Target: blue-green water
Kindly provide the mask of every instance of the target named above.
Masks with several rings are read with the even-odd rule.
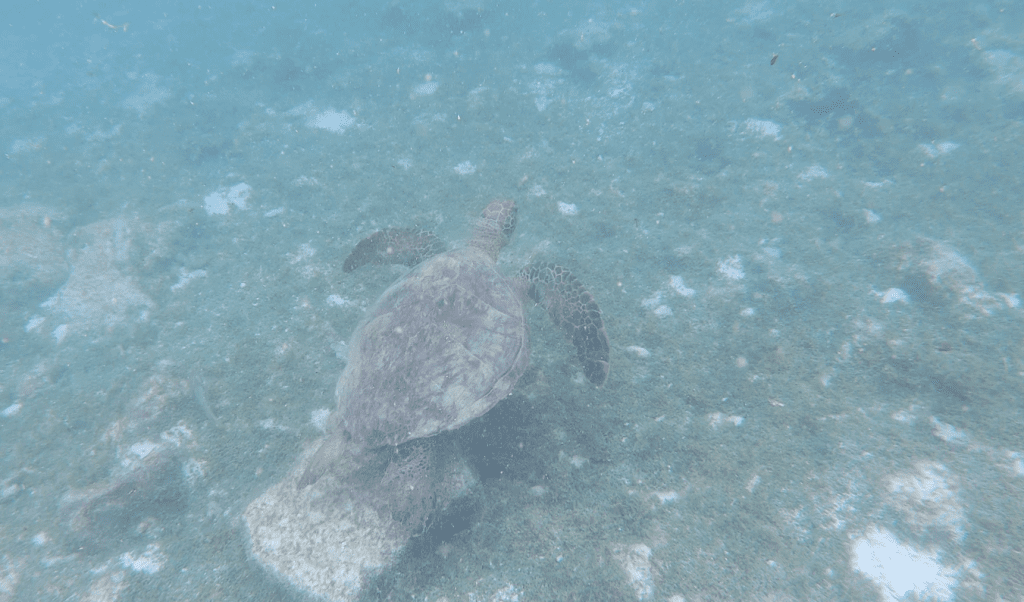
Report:
[[[395,266],[344,273],[340,266],[357,241],[381,227],[419,225],[458,245],[488,200],[511,197],[519,206],[519,227],[499,263],[508,275],[532,259],[569,266],[601,305],[611,343],[611,376],[601,389],[588,385],[570,347],[540,309],[531,310],[532,366],[513,395],[454,436],[479,482],[459,504],[361,585],[362,600],[1012,600],[1024,597],[1024,307],[1024,194],[1024,20],[1013,2],[827,5],[811,2],[510,3],[441,0],[406,4],[171,4],[152,9],[117,3],[37,4],[0,8],[0,399],[0,600],[300,600],[299,580],[270,574],[253,554],[245,509],[283,479],[322,434],[352,330],[382,291],[408,269]]]

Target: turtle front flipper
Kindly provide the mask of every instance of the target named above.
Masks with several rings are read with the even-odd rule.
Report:
[[[533,263],[521,270],[519,277],[525,281],[528,295],[537,303],[543,303],[551,318],[574,345],[587,377],[595,385],[603,385],[609,372],[609,343],[599,307],[591,294],[565,267],[549,263]]]
[[[402,264],[411,267],[432,256],[446,251],[446,244],[431,232],[413,228],[392,228],[376,232],[358,243],[343,264],[343,270],[348,273],[366,264]]]

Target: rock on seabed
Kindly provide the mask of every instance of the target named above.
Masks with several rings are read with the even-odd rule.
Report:
[[[296,467],[281,481],[251,503],[244,514],[250,537],[251,553],[256,562],[273,575],[293,587],[319,599],[340,602],[352,600],[359,594],[363,585],[391,564],[406,541],[390,517],[382,517],[373,508],[345,496],[332,476],[326,475],[313,485],[299,490],[296,485],[316,448],[315,444],[304,454]]]

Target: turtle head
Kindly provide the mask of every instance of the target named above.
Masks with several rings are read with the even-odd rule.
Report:
[[[494,200],[483,211],[477,223],[470,245],[482,249],[495,260],[499,252],[510,240],[517,223],[517,207],[514,201],[508,200]]]

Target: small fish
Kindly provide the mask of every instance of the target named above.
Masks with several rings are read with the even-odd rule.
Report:
[[[777,54],[778,53],[774,54],[772,58],[771,57],[770,65],[774,65],[777,61],[779,55]]]
[[[206,396],[205,383],[202,373],[196,364],[190,371],[188,381],[193,394],[193,398],[199,408],[208,419],[218,428],[222,426],[218,417],[214,414]]]

